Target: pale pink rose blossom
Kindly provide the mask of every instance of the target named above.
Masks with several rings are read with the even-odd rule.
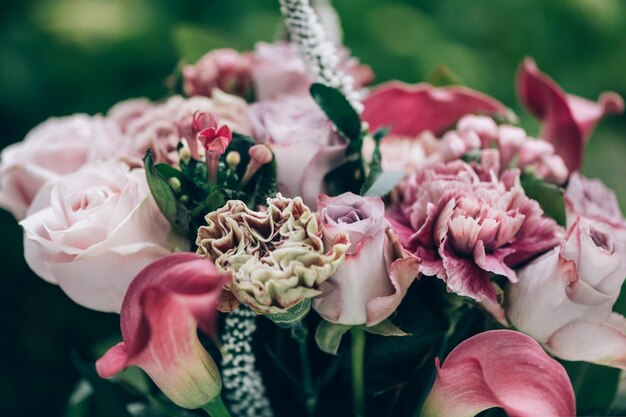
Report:
[[[121,314],[121,328],[124,341],[112,347],[96,363],[97,373],[104,378],[112,377],[130,366],[137,366],[144,370],[167,397],[181,407],[192,409],[199,408],[216,398],[220,393],[222,385],[218,367],[202,345],[197,334],[197,329],[209,336],[216,335],[215,325],[218,306],[223,286],[230,280],[230,274],[218,273],[212,263],[192,253],[177,253],[155,261],[142,270],[132,282],[124,299]]]
[[[505,296],[505,304],[507,315],[514,326],[539,341],[554,355],[563,359],[575,361],[586,361],[626,369],[626,319],[612,310],[626,276],[626,245],[611,225],[582,217],[569,220],[571,224],[567,237],[561,246],[534,260],[518,272],[519,283],[508,286]]]
[[[519,99],[531,113],[542,121],[541,137],[553,144],[557,154],[561,156],[570,172],[579,170],[582,163],[585,147],[597,123],[606,115],[623,113],[624,107],[624,100],[614,92],[606,92],[601,94],[597,102],[592,101],[576,96],[567,94],[557,83],[539,70],[535,62],[530,58],[526,58],[523,62],[518,73],[517,88]]]
[[[564,367],[546,354],[539,344],[524,334],[508,330],[494,330],[481,333],[462,342],[448,355],[441,366],[436,358],[437,377],[420,413],[421,417],[472,417],[488,409],[496,407],[503,409],[511,417],[571,417],[576,415],[576,407],[574,390]]]
[[[398,235],[404,247],[422,260],[420,271],[425,275],[436,276],[445,281],[450,290],[460,295],[471,297],[478,301],[485,299],[495,303],[496,292],[490,278],[491,274],[506,276],[511,283],[518,281],[514,267],[558,245],[563,230],[553,220],[545,216],[538,203],[528,198],[519,182],[519,172],[515,170],[506,171],[500,178],[494,175],[489,178],[482,178],[467,164],[459,160],[446,164],[436,164],[425,168],[408,178],[403,194],[403,201],[389,211],[388,218]]]
[[[308,95],[311,82],[304,65],[293,46],[287,42],[266,43],[260,42],[256,46],[252,56],[252,72],[257,100],[263,100],[274,99],[281,95]],[[339,48],[340,60],[339,70],[353,77],[355,88],[361,88],[373,80],[373,73],[369,67],[361,64],[356,59],[349,56],[349,52],[343,48]]]
[[[6,147],[0,155],[0,207],[10,211],[19,221],[23,218],[37,192],[47,182],[76,171],[87,162],[113,159],[124,156],[131,147],[129,141],[122,133],[116,124],[100,116],[90,116],[83,114],[77,114],[68,117],[50,118],[30,131],[23,141]]]
[[[324,178],[327,173],[344,163],[346,158],[347,141],[335,131],[332,123],[312,99],[306,96],[281,96],[279,99],[254,103],[249,108],[253,129],[253,137],[257,143],[268,145],[272,150],[277,166],[277,190],[288,197],[301,196],[305,204],[310,207],[315,207],[317,196],[324,191]]]
[[[340,233],[347,233],[350,245],[343,262],[339,268],[321,287],[322,294],[314,299],[314,309],[328,321],[345,325],[375,325],[386,319],[396,310],[419,271],[419,260],[402,249],[393,232],[387,225],[384,218],[385,206],[381,198],[363,197],[350,193],[345,193],[335,197],[320,195],[317,206],[319,221],[324,242],[332,242]]]
[[[211,97],[215,88],[217,88],[224,92],[242,97],[248,97],[252,84],[252,60],[251,53],[240,53],[232,49],[216,49],[204,55],[193,65],[186,65],[182,70],[184,81],[183,88],[187,96],[204,96]]]
[[[599,179],[589,179],[583,176],[580,173],[576,172],[571,175],[566,189],[565,196],[566,207],[568,212],[568,218],[574,219],[578,216],[589,218],[600,222],[604,222],[618,229],[626,230],[626,220],[622,214],[617,198],[614,192],[608,188]]]
[[[95,310],[111,312],[119,312],[126,289],[133,278],[147,264],[170,253],[169,235],[170,225],[161,213],[149,191],[143,169],[130,169],[121,163],[105,162],[94,162],[84,166],[79,170],[43,187],[36,196],[26,218],[19,223],[24,229],[24,247],[26,261],[33,271],[45,280],[59,285],[64,292],[77,303]]]
[[[175,96],[162,103],[153,103],[145,109],[145,102],[135,100],[119,103],[109,110],[109,116],[115,120],[134,144],[133,156],[138,159],[143,158],[147,149],[151,149],[156,161],[177,164],[180,158],[177,149],[182,136],[179,127],[180,123],[188,119],[198,112],[210,113],[219,119],[221,123],[229,126],[231,130],[244,134],[249,134],[251,129],[247,111],[247,103],[243,99],[223,92],[219,90],[215,90],[210,98],[198,96],[189,98]],[[198,146],[194,142],[189,147]]]

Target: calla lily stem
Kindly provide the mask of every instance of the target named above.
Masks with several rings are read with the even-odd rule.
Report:
[[[232,417],[230,413],[226,407],[220,395],[218,395],[214,400],[204,405],[202,408],[211,417]]]
[[[351,330],[351,350],[352,372],[352,383],[353,391],[354,411],[355,417],[365,417],[365,392],[364,369],[365,349],[366,335],[363,328],[355,326]]]

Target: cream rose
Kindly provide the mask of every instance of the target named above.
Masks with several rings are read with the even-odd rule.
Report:
[[[79,170],[43,187],[36,196],[26,218],[20,223],[25,232],[24,243],[26,261],[34,272],[47,281],[58,284],[65,293],[76,302],[91,309],[108,312],[119,312],[128,286],[137,273],[151,262],[170,253],[168,241],[170,226],[159,210],[150,193],[143,170],[139,169],[131,170],[121,163],[107,162],[95,162],[86,165]]]

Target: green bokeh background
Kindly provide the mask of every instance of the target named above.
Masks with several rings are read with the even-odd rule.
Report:
[[[205,1],[125,0],[8,0],[0,4],[0,148],[22,139],[31,127],[51,116],[104,112],[117,101],[141,95],[157,100],[169,93],[164,83],[182,55],[194,60],[206,49],[222,46],[250,49],[256,40],[271,40],[277,32],[278,16],[277,0],[209,0]],[[626,96],[626,2],[619,0],[366,0],[334,0],[344,23],[345,42],[361,60],[372,66],[379,82],[394,78],[417,83],[438,64],[448,65],[467,85],[497,97],[520,115],[523,125],[535,133],[538,126],[517,105],[513,82],[517,66],[525,55],[533,56],[541,67],[570,92],[592,99],[608,88]],[[0,212],[0,274],[2,281],[0,288],[0,416],[60,416],[77,377],[69,359],[72,349],[89,358],[117,338],[118,316],[89,311],[70,302],[57,287],[47,284],[31,273],[23,260],[20,229],[8,212]],[[590,176],[600,177],[616,190],[624,208],[626,202],[626,116],[604,121],[589,145],[584,171]]]

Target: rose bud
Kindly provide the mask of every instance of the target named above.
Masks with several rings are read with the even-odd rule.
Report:
[[[548,351],[560,358],[573,361],[586,361],[626,369],[626,319],[612,310],[626,276],[626,248],[613,227],[607,224],[580,217],[573,221],[567,237],[562,246],[534,260],[518,272],[519,283],[508,286],[505,295],[505,305],[508,317],[512,324],[544,345]]]
[[[97,373],[104,378],[112,377],[130,366],[138,366],[146,372],[165,395],[176,404],[184,408],[194,409],[202,407],[218,398],[222,386],[218,367],[203,347],[197,335],[197,329],[209,336],[214,335],[217,309],[223,286],[230,279],[228,274],[218,273],[212,263],[191,253],[177,253],[154,262],[142,270],[133,281],[124,300],[121,313],[121,330],[124,341],[111,348],[96,364]]]
[[[183,87],[186,95],[191,96],[197,95],[211,97],[216,88],[228,93],[243,97],[248,95],[252,83],[251,74],[251,70],[252,62],[250,54],[242,54],[232,49],[216,49],[204,55],[193,65],[186,65],[182,70],[184,81]]]
[[[261,314],[281,314],[306,299],[320,295],[320,285],[333,274],[344,260],[344,255],[349,246],[346,234],[338,234],[334,240],[325,244],[320,237],[317,219],[300,198],[288,199],[279,194],[274,198],[268,198],[266,212],[257,212],[249,209],[241,200],[231,200],[223,207],[206,215],[207,226],[199,227],[196,243],[198,247],[197,253],[213,261],[219,271],[233,272],[233,279],[227,288],[241,302]]]
[[[137,273],[149,263],[170,253],[171,245],[169,238],[171,227],[157,206],[150,192],[143,169],[130,170],[124,164],[109,162],[96,162],[86,165],[78,171],[46,185],[37,195],[27,216],[20,224],[24,229],[24,250],[27,263],[35,273],[47,281],[57,284],[74,301],[88,308],[109,312],[119,312],[126,289]]]
[[[585,147],[597,123],[606,115],[623,113],[624,103],[620,96],[612,92],[605,92],[599,98],[598,102],[591,101],[577,96],[567,94],[550,78],[538,69],[534,60],[527,58],[523,62],[518,73],[517,88],[519,98],[526,108],[542,122],[541,137],[553,144],[557,154],[561,156],[570,172],[580,169]]]
[[[441,366],[436,358],[437,377],[420,413],[421,417],[471,417],[491,408],[500,407],[511,417],[569,417],[577,415],[573,387],[563,366],[546,354],[539,344],[524,334],[508,330],[494,330],[478,334],[462,342],[448,355]]]
[[[242,185],[246,185],[249,181],[263,165],[270,163],[273,159],[273,155],[269,147],[265,145],[253,145],[249,150],[250,160],[243,177],[241,181]]]
[[[322,294],[314,300],[314,308],[325,320],[344,325],[375,325],[386,319],[396,310],[419,271],[419,260],[401,248],[394,233],[387,225],[384,218],[385,206],[381,198],[363,197],[350,193],[345,193],[335,198],[323,195],[318,198],[318,215],[324,241],[331,242],[341,233],[348,233],[350,245],[344,262],[334,274],[321,285]]]

